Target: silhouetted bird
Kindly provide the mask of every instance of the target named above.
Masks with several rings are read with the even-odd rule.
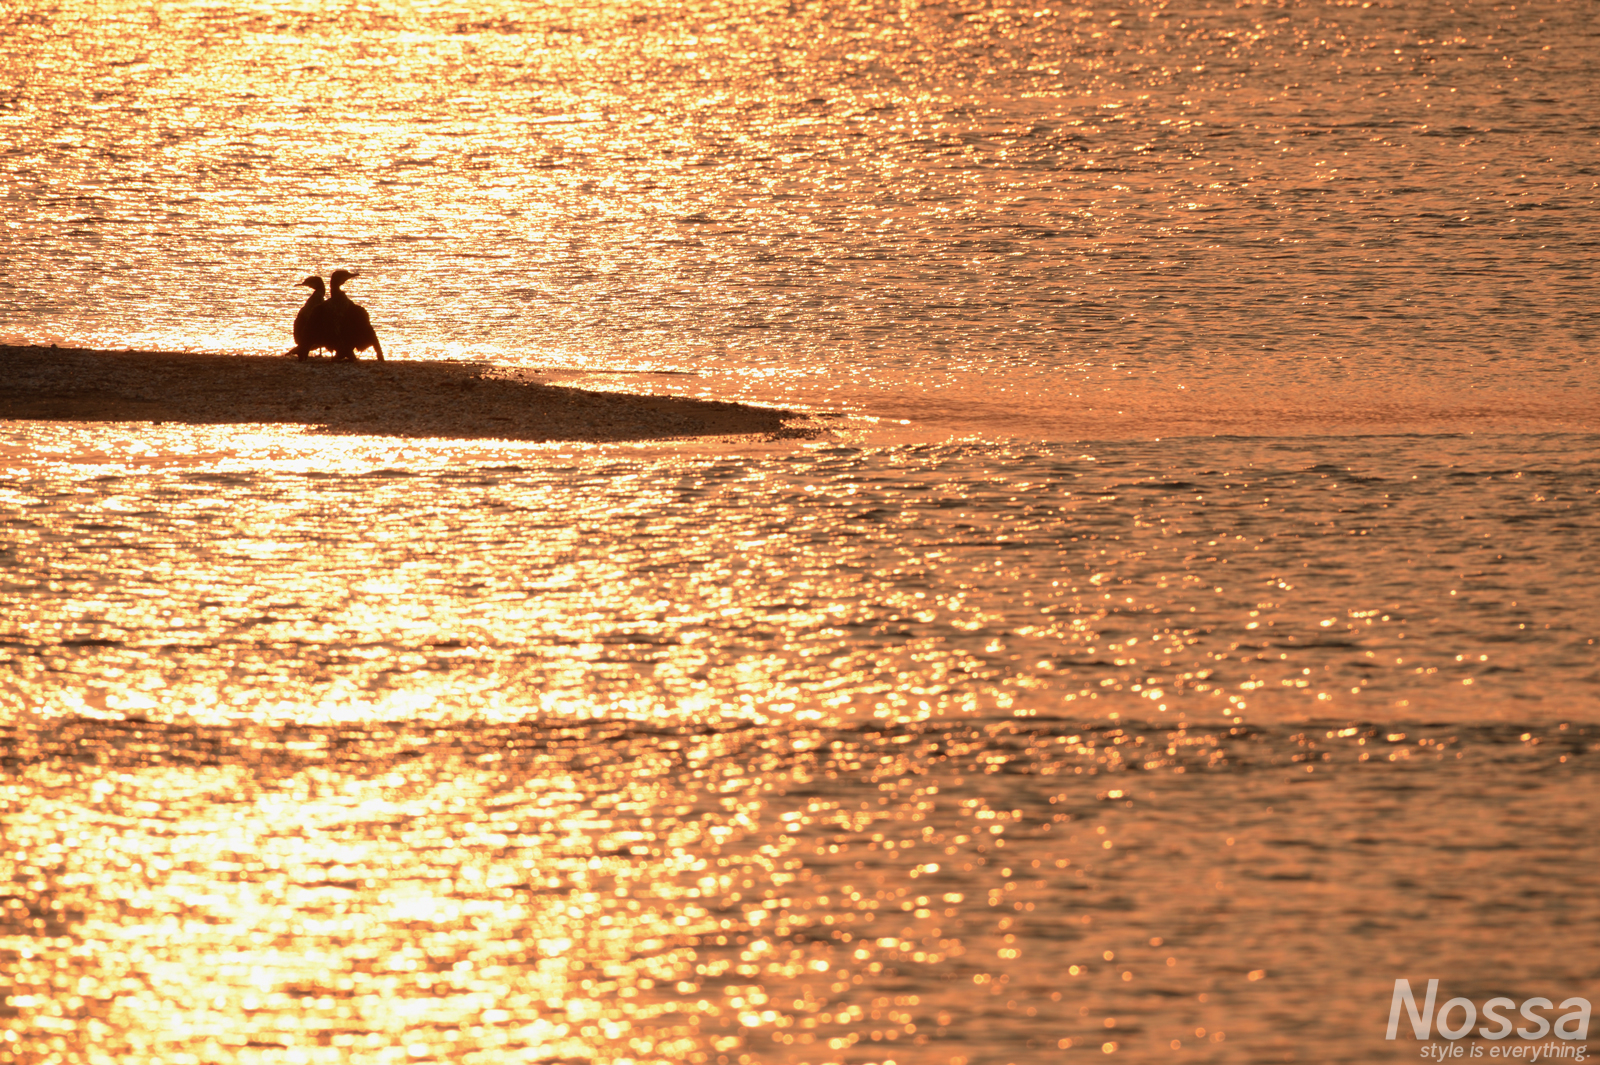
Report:
[[[326,302],[323,279],[316,274],[304,279],[300,284],[311,289],[311,294],[297,314],[293,324],[293,334],[295,345],[285,354],[294,353],[301,360],[306,360],[312,351],[321,348],[332,348],[326,324]]]
[[[334,359],[341,361],[356,361],[356,352],[373,347],[378,361],[384,361],[382,347],[372,327],[368,313],[362,306],[353,302],[341,289],[342,284],[360,274],[340,269],[333,272],[330,278],[330,293],[324,306],[323,314],[329,340],[328,346],[335,350]]]

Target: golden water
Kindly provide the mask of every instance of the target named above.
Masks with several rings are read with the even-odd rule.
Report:
[[[395,357],[472,358],[553,370],[588,385],[739,397],[836,414],[816,441],[590,446],[334,437],[285,428],[3,423],[0,438],[0,1063],[600,1062],[969,1065],[1097,1060],[1323,1063],[1416,1060],[1417,1041],[1382,1039],[1394,978],[1441,979],[1446,996],[1596,998],[1597,478],[1593,287],[1595,16],[1583,3],[1341,4],[478,4],[21,4],[1,11],[0,340],[279,353],[303,275],[346,265]]]

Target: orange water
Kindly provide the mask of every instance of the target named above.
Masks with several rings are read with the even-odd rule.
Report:
[[[590,446],[387,440],[261,428],[3,423],[0,436],[0,1063],[598,1062],[995,1064],[1073,1061],[1366,1062],[1418,1060],[1417,1040],[1382,1038],[1395,977],[1469,999],[1600,996],[1594,972],[1598,589],[1594,251],[1595,17],[1586,4],[1216,4],[1154,5],[368,5],[347,10],[205,4],[12,6],[0,55],[0,340],[270,353],[285,349],[300,277],[345,265],[394,356],[487,359],[594,386],[744,398],[830,414],[815,441]]]

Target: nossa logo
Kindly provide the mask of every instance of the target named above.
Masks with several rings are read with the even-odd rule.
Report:
[[[1440,1005],[1435,1015],[1438,979],[1429,980],[1423,1005],[1419,1010],[1408,979],[1395,979],[1386,1039],[1396,1039],[1403,1007],[1416,1039],[1429,1040],[1436,1025],[1438,1035],[1448,1040],[1457,1040],[1467,1036],[1481,1016],[1476,1004],[1464,997],[1452,998]],[[1519,1005],[1511,998],[1495,997],[1482,1004],[1481,1017],[1487,1023],[1478,1028],[1478,1036],[1490,1040],[1504,1039],[1514,1032],[1526,1041],[1543,1039],[1552,1032],[1551,1022],[1536,1011],[1556,1008],[1549,998],[1531,997]],[[1561,1002],[1559,1009],[1565,1011],[1554,1022],[1554,1035],[1561,1040],[1587,1040],[1592,1005],[1587,999],[1572,997]],[[1518,1015],[1530,1024],[1517,1028],[1513,1019]]]

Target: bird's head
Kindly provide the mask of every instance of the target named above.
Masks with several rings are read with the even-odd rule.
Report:
[[[299,285],[305,287],[312,289],[317,292],[322,292],[324,288],[324,283],[322,278],[317,275],[312,275],[305,278]]]
[[[358,271],[350,271],[339,269],[333,272],[330,278],[331,288],[337,291],[346,281],[356,278],[360,276]]]

